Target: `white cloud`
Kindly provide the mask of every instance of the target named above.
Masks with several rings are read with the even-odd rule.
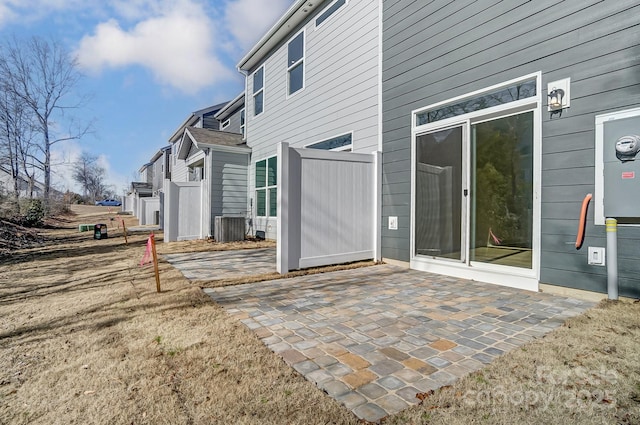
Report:
[[[268,30],[295,0],[31,0],[0,0],[0,28],[8,23],[21,24],[49,21],[61,26],[64,22],[92,26],[78,42],[76,53],[86,71],[97,73],[110,69],[125,69],[132,66],[138,66],[148,70],[157,82],[167,88],[176,88],[188,94],[238,78],[234,65]]]
[[[130,30],[123,29],[117,21],[113,19],[98,25],[94,34],[83,38],[77,51],[81,65],[90,71],[100,71],[105,68],[120,68],[132,65],[139,65],[149,69],[161,84],[172,86],[188,93],[194,93],[201,89],[225,81],[235,74],[223,65],[215,54],[214,48],[216,37],[213,23],[198,4],[188,1],[175,2],[170,10],[162,10],[161,15],[148,18],[138,23]]]
[[[7,3],[3,2],[0,1],[0,28],[8,23],[12,21],[16,18],[15,13],[9,6]]]
[[[96,8],[101,5],[93,0],[0,0],[0,28],[11,23],[32,23],[44,19],[51,14],[63,10],[78,10],[88,8]]]
[[[244,51],[239,53],[238,59],[258,41],[276,22],[293,3],[295,0],[233,0],[228,3],[225,10],[224,15],[225,28],[236,42],[236,46]]]

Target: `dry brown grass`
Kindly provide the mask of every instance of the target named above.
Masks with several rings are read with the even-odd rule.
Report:
[[[138,263],[143,254],[146,234],[132,235],[126,247],[119,230],[110,227],[108,240],[93,241],[91,233],[77,233],[77,222],[105,222],[110,216],[103,214],[80,216],[70,229],[50,232],[60,242],[45,249],[21,252],[0,266],[0,424],[132,424],[285,423],[357,423],[352,415],[300,376],[264,346],[255,335],[229,316],[198,289],[188,284],[181,274],[164,262],[160,263],[163,293],[157,294],[151,267],[139,268]]]
[[[387,419],[384,424],[640,424],[640,303],[622,302],[603,302],[599,306],[578,317],[569,320],[566,325],[546,336],[500,358],[488,367],[459,381],[455,385],[426,396],[423,404]]]
[[[58,242],[45,248],[19,251],[0,265],[0,423],[5,424],[312,424],[357,424],[355,417],[292,370],[261,343],[257,336],[228,315],[166,262],[160,262],[163,292],[157,294],[151,267],[140,268],[137,264],[143,254],[147,234],[133,234],[127,247],[117,227],[109,227],[109,240],[93,241],[91,233],[77,233],[77,222],[110,222],[104,211],[84,206],[85,215],[68,220],[68,229],[47,232]],[[385,424],[640,423],[640,303],[605,303],[543,338],[499,359],[487,368],[427,397],[423,404],[386,419]],[[125,217],[128,226],[134,224],[136,219]]]

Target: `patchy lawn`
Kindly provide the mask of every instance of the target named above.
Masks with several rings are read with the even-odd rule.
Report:
[[[15,250],[0,260],[0,424],[243,424],[361,424],[350,412],[301,377],[261,343],[257,336],[232,318],[167,263],[160,261],[163,293],[156,293],[152,267],[137,266],[145,251],[146,233],[131,234],[127,245],[106,207],[77,207],[78,216],[59,221],[66,228],[40,231],[46,246]],[[551,334],[497,360],[493,365],[433,394],[421,394],[422,404],[383,421],[387,424],[640,423],[640,303],[621,302],[601,304]],[[157,245],[161,253],[195,251],[224,248],[209,241]],[[94,241],[92,232],[78,233],[78,223],[109,223],[109,239]],[[124,216],[128,227],[138,223],[134,218]]]

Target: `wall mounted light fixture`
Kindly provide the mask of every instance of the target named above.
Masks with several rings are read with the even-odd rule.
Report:
[[[552,113],[552,117],[556,113],[561,115],[563,109],[570,107],[570,78],[569,78],[548,83],[548,89],[547,93],[548,99],[548,111]]]

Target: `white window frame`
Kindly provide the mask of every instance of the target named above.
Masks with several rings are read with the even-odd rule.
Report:
[[[303,91],[304,91],[306,84],[306,31],[307,30],[303,29],[291,37],[287,43],[287,63],[286,86],[286,97],[289,98],[294,96]],[[288,48],[289,44],[301,34],[303,38],[302,43],[302,57],[292,64],[288,64]],[[290,79],[291,71],[295,68],[302,63],[302,87],[291,94],[290,90]]]
[[[313,149],[315,148],[310,148],[310,146],[321,143],[325,141],[333,139],[338,137],[347,135],[351,134],[351,144],[336,148],[328,150],[329,151],[346,151],[353,150],[354,140],[354,130],[345,132],[339,133],[332,136],[321,139],[304,145],[304,148]]]
[[[263,64],[254,71],[251,76],[252,91],[253,107],[253,114],[255,118],[263,114],[265,110],[265,103],[266,97],[265,93],[266,73],[266,68],[264,64]],[[262,68],[262,87],[256,92],[254,82],[255,80],[255,74],[259,72]],[[255,101],[256,97],[262,92],[262,110],[256,114],[255,107],[256,102]]]
[[[275,216],[270,215],[270,193],[271,189],[278,189],[278,185],[277,166],[276,169],[276,185],[269,185],[268,177],[269,165],[269,159],[275,158],[279,162],[278,155],[270,155],[272,156],[265,157],[259,160],[257,160],[254,166],[254,171],[253,175],[254,179],[255,207],[255,213],[257,218],[277,218],[277,212]],[[257,181],[256,177],[257,171],[257,164],[265,160],[265,186],[257,187]],[[257,194],[259,190],[265,190],[265,215],[258,215],[258,196]],[[276,205],[277,203],[277,191],[276,193]]]
[[[410,268],[467,279],[472,279],[522,289],[537,291],[540,274],[541,236],[541,210],[542,136],[542,72],[537,72],[459,96],[412,111],[411,116],[411,194],[410,225]],[[470,264],[468,259],[461,263],[456,263],[442,259],[426,258],[415,254],[416,150],[416,137],[424,133],[461,125],[468,135],[471,125],[494,119],[522,113],[532,110],[534,114],[533,133],[534,144],[533,161],[533,216],[532,243],[533,247],[532,268],[521,270],[488,264]],[[416,124],[417,115],[425,111],[490,92],[496,89],[509,86],[536,78],[536,95],[531,97],[441,120],[421,125]],[[470,186],[470,176],[467,171],[466,187]],[[467,212],[469,209],[470,197],[467,197]],[[465,220],[469,220],[468,215]]]
[[[223,130],[229,126],[230,124],[230,119],[228,119],[224,121],[221,125],[220,129]]]
[[[246,109],[242,108],[240,112],[240,131],[244,141],[246,138]]]
[[[317,19],[323,14],[330,9],[333,5],[340,0],[335,0],[332,2],[319,13],[318,13],[314,19],[314,23],[315,29],[321,28],[329,21],[330,21],[333,16],[342,12],[349,4],[349,0],[345,0],[345,4],[326,17],[322,23],[317,24]]]

